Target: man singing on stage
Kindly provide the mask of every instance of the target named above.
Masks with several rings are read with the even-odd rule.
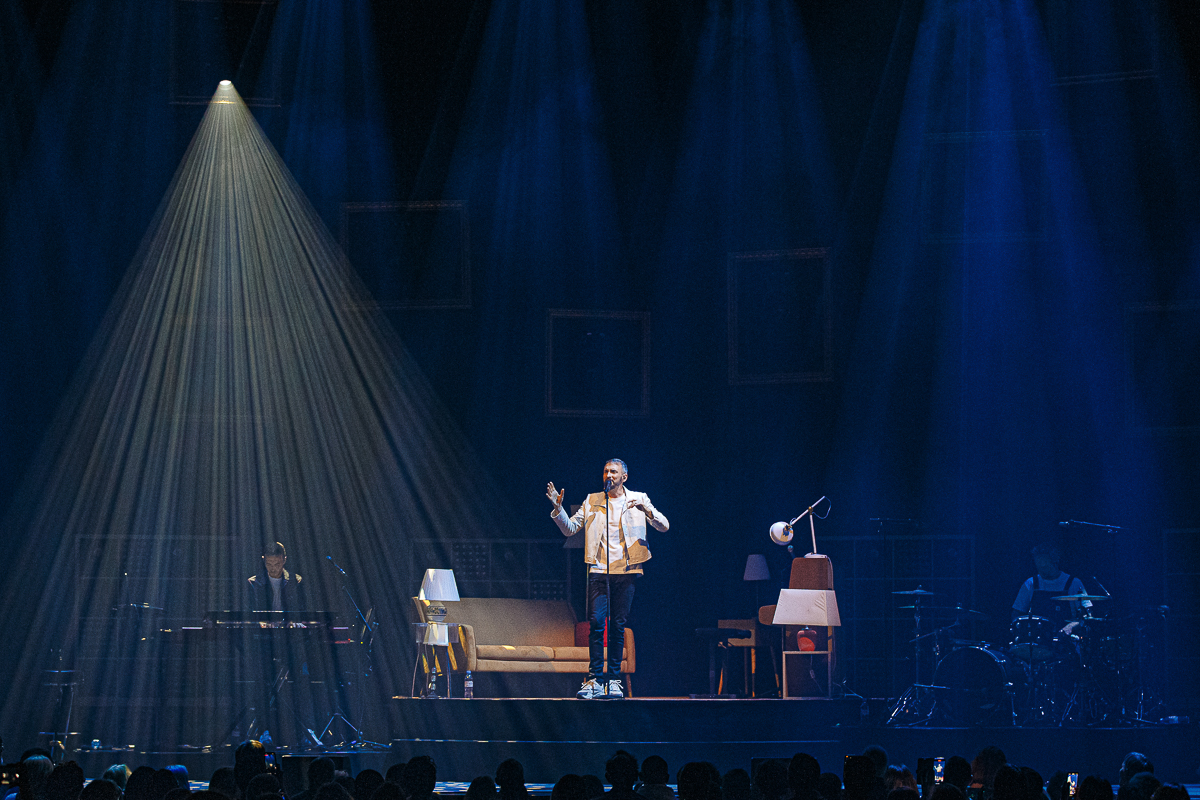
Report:
[[[642,565],[652,557],[646,545],[647,524],[661,532],[668,531],[669,521],[652,504],[645,493],[626,490],[627,466],[621,459],[611,459],[605,463],[603,474],[605,491],[589,494],[580,509],[569,518],[562,506],[564,492],[557,490],[552,482],[547,485],[547,495],[554,507],[552,517],[565,536],[575,535],[583,526],[585,533],[585,561],[590,565],[588,585],[589,624],[589,674],[576,696],[582,699],[618,699],[624,696],[620,678],[624,640],[624,629],[632,604],[636,577],[642,574]],[[609,636],[607,675],[604,661],[604,631],[610,608],[612,622]]]

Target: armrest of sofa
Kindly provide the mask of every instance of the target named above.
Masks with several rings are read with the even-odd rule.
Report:
[[[461,673],[468,670],[475,671],[477,667],[476,647],[474,630],[472,626],[464,624],[456,624],[450,623],[450,627],[457,630],[458,634],[457,641],[453,641],[447,646],[436,647],[427,652],[423,650],[421,655],[423,667],[427,674],[430,667],[429,658],[437,662],[439,671],[444,670],[451,673]]]
[[[477,651],[475,635],[473,626],[466,624],[459,624],[460,638],[461,645],[465,662],[465,669],[473,672],[477,671]]]
[[[449,668],[451,672],[477,671],[477,659],[476,640],[473,626],[469,624],[452,622],[448,624],[457,625],[459,633],[459,640],[457,644],[452,644],[449,649]],[[411,597],[417,622],[428,622],[427,613],[429,602],[415,597]]]

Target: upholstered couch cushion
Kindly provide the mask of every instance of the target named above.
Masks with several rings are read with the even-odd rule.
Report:
[[[478,659],[508,661],[552,661],[556,659],[556,649],[552,647],[529,645],[490,645],[477,643],[476,654]]]

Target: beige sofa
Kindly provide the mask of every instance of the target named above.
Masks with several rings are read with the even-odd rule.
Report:
[[[463,598],[457,602],[447,602],[447,623],[459,625],[460,643],[449,650],[452,671],[531,673],[587,674],[589,665],[589,651],[587,645],[588,624],[578,622],[570,604],[565,601],[531,600],[504,598]],[[634,633],[626,627],[622,668],[628,686],[629,678],[636,670]],[[425,602],[413,598],[419,613],[425,617]]]

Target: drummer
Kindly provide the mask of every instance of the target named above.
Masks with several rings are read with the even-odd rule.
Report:
[[[1083,616],[1092,605],[1091,600],[1056,600],[1052,598],[1068,595],[1082,595],[1086,594],[1081,580],[1060,570],[1059,564],[1061,556],[1059,548],[1052,544],[1040,544],[1031,551],[1037,573],[1025,581],[1013,603],[1012,619],[1029,615],[1048,618],[1057,626],[1061,626],[1061,632],[1069,634],[1080,624]]]

